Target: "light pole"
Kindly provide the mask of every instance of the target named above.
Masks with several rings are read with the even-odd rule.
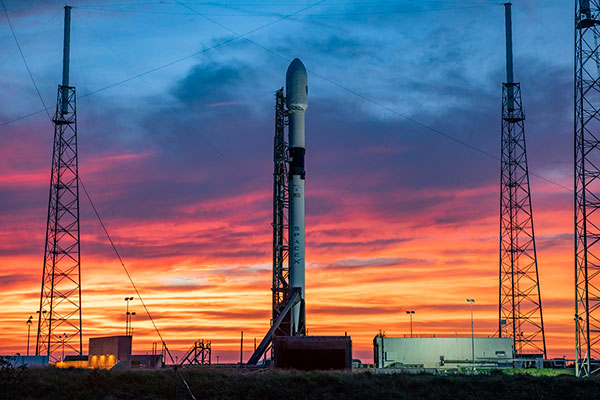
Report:
[[[474,347],[474,329],[473,310],[473,304],[475,301],[475,299],[466,299],[466,301],[470,304],[471,320],[472,341],[472,364],[473,370],[475,370],[475,366]]]
[[[46,310],[42,310],[41,313],[39,309],[38,311],[37,309],[36,314],[38,314],[38,332],[36,342],[36,347],[35,354],[36,356],[40,354],[38,354],[39,348],[39,339],[40,329],[42,317],[45,313],[46,315]]]
[[[415,313],[415,311],[411,311],[413,310],[409,311],[406,311],[406,315],[407,313],[410,317],[410,336],[412,339],[413,335],[412,320],[413,313],[414,315]]]
[[[127,297],[123,300],[127,302],[126,315],[126,336],[130,335],[129,334],[129,314],[130,316],[129,309],[129,301],[133,300],[133,297]]]
[[[67,335],[65,332],[63,335],[59,335],[59,339],[61,339],[62,345],[62,356],[61,361],[64,361],[65,355],[64,353],[65,349],[65,343],[67,336]]]
[[[129,335],[132,336],[133,336],[134,329],[133,328],[131,325],[132,325],[132,316],[135,316],[136,314],[135,312],[131,312],[129,316]]]
[[[28,328],[27,341],[27,356],[29,356],[29,352],[30,336],[30,330],[32,322],[32,320],[33,316],[30,316],[26,323]]]

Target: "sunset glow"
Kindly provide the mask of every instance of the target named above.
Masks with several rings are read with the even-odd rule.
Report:
[[[434,1],[386,3],[383,16],[368,4],[347,2],[325,3],[249,35],[252,42],[239,39],[210,50],[205,50],[232,37],[231,33],[173,3],[108,8],[86,0],[73,9],[72,83],[77,86],[81,177],[169,349],[179,357],[198,339],[212,340],[213,360],[239,361],[239,332],[244,330],[246,360],[271,325],[273,93],[284,84],[286,65],[300,55],[308,68],[311,102],[306,115],[306,316],[309,335],[352,335],[354,357],[372,363],[372,339],[381,330],[392,337],[410,334],[407,310],[414,310],[413,329],[416,335],[470,336],[470,310],[465,298],[474,298],[475,335],[487,337],[496,334],[498,322],[499,160],[501,88],[503,77],[503,8],[485,0],[471,0],[468,6]],[[571,3],[530,1],[514,5],[515,65],[523,90],[534,218],[548,356],[574,358],[574,274],[572,168],[572,43],[565,41],[548,42],[548,25],[563,38],[571,33]],[[0,354],[26,353],[27,320],[39,307],[53,129],[44,112],[9,123],[42,108],[4,19],[0,21],[0,81],[6,95],[0,101]],[[125,334],[125,296],[137,297],[83,193],[81,199],[82,296],[84,351],[89,337]],[[36,7],[6,2],[25,50],[45,103],[53,108],[60,71],[62,2],[46,1]],[[245,33],[306,7],[308,3],[278,7],[271,3],[252,9],[242,1],[237,7],[193,6],[225,25]],[[146,354],[159,339],[138,298],[129,303],[133,312],[133,352]],[[106,87],[192,54],[189,58],[110,88]],[[463,32],[457,24],[471,27],[477,34]],[[286,57],[278,58],[255,43]]]

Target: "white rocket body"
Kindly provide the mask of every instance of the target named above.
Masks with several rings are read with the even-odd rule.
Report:
[[[292,288],[300,288],[301,298],[304,299],[305,293],[305,171],[304,167],[305,147],[305,111],[308,105],[308,88],[306,68],[297,57],[289,65],[286,76],[286,101],[289,119],[289,202],[289,268],[290,284]],[[292,335],[298,334],[301,323],[300,319],[301,305],[297,304],[292,310]]]

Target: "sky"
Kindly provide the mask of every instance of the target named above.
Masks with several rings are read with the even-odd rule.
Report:
[[[80,175],[168,347],[179,356],[198,339],[212,340],[213,352],[222,362],[239,360],[239,332],[244,330],[246,359],[269,327],[271,293],[272,144],[274,128],[274,92],[284,85],[287,64],[298,56],[308,68],[309,106],[306,115],[306,310],[309,335],[352,335],[354,357],[372,362],[372,338],[381,330],[393,337],[411,333],[406,310],[414,310],[413,328],[415,335],[470,336],[470,310],[465,298],[474,298],[475,335],[485,337],[496,334],[498,319],[498,278],[501,85],[505,78],[504,8],[500,2],[487,0],[303,1],[282,3],[271,0],[199,1],[72,1],[71,84],[77,88]],[[63,2],[3,0],[42,102],[36,91],[4,14],[0,15],[0,153],[0,354],[25,353],[28,317],[38,309],[44,245],[53,127],[43,110],[46,105],[52,114],[61,77],[63,20]],[[514,73],[522,88],[540,281],[549,357],[574,357],[574,277],[572,181],[573,12],[571,2],[518,0],[513,3]],[[84,349],[90,337],[125,333],[125,297],[135,293],[85,197],[81,197],[81,255]],[[132,303],[135,353],[149,352],[157,336],[137,297]]]

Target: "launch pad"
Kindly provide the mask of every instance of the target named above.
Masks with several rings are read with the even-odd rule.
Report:
[[[246,365],[256,365],[270,347],[274,366],[278,368],[289,368],[303,370],[351,369],[352,351],[350,336],[306,336],[305,307],[305,154],[305,112],[308,106],[308,82],[307,71],[303,63],[297,58],[290,63],[286,75],[286,93],[281,89],[276,92],[275,113],[273,211],[273,261],[272,312],[271,327],[248,361]],[[288,129],[288,141],[285,136],[286,125]]]
[[[351,369],[352,359],[352,345],[351,338],[347,336],[280,336],[273,339],[274,368],[302,370],[329,370],[333,369],[342,370],[347,370]]]

